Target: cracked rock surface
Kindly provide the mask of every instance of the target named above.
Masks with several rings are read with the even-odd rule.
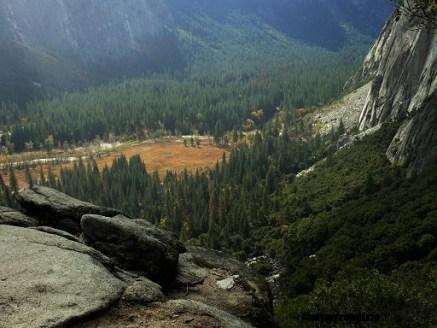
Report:
[[[72,323],[83,318],[108,308],[120,298],[125,288],[125,284],[109,272],[107,268],[94,258],[95,251],[84,245],[58,236],[31,229],[2,225],[0,229],[0,328],[15,327],[19,328],[40,327],[56,327]]]

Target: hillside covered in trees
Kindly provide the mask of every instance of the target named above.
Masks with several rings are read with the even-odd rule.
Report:
[[[345,82],[359,63],[361,51],[356,49],[347,49],[340,55],[313,49],[306,49],[302,56],[265,65],[253,64],[233,72],[229,67],[220,73],[206,72],[189,76],[156,75],[152,78],[124,81],[78,93],[68,93],[50,100],[32,101],[23,106],[5,102],[0,105],[0,130],[11,132],[0,140],[4,152],[10,152],[37,149],[49,149],[55,146],[76,145],[99,138],[107,141],[112,136],[150,136],[155,133],[168,134],[209,134],[221,139],[227,131],[238,130],[250,130],[259,127],[272,118],[279,108],[290,111],[298,108],[316,106],[334,99],[341,93]]]
[[[377,35],[385,20],[392,10],[389,2],[385,0],[358,0],[354,1],[334,0],[327,2],[323,0],[308,1],[304,0],[224,0],[219,2],[203,0],[131,0],[122,2],[115,0],[72,1],[64,0],[46,0],[37,2],[26,0],[1,0],[0,5],[0,81],[0,100],[22,103],[29,100],[52,96],[61,92],[81,89],[127,78],[139,78],[153,74],[202,72],[207,74],[231,66],[231,71],[254,62],[262,64],[295,57],[305,57],[301,47],[311,47],[336,52],[351,46],[367,48],[369,44]]]

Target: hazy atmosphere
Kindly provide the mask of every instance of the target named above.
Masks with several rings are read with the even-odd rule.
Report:
[[[437,3],[431,0],[0,0],[0,328],[66,328],[289,327],[437,327],[437,94]]]

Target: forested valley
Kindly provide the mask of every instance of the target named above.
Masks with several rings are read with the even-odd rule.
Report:
[[[23,106],[12,103],[1,103],[0,108],[0,130],[7,132],[2,134],[1,143],[3,153],[10,153],[28,150],[62,148],[81,144],[95,139],[108,140],[116,136],[139,137],[188,134],[213,135],[217,138],[221,138],[228,132],[234,130],[251,130],[262,127],[280,109],[288,111],[305,107],[319,106],[332,100],[342,93],[344,84],[362,58],[362,50],[355,48],[349,48],[338,54],[316,49],[309,50],[304,56],[294,57],[290,60],[277,61],[263,65],[259,64],[247,65],[236,71],[225,67],[211,72],[157,75],[146,79],[129,80],[105,86],[92,88],[85,92],[67,93],[50,100],[34,100]]]
[[[328,17],[337,24],[320,34],[309,29],[303,36],[311,41],[289,38],[283,24],[267,25],[269,14],[263,19],[230,12],[204,13],[196,8],[196,21],[183,7],[174,36],[174,49],[182,50],[187,61],[196,64],[179,67],[180,53],[159,58],[162,44],[148,54],[159,62],[177,62],[178,69],[143,71],[128,78],[118,75],[108,83],[83,83],[80,88],[51,88],[19,101],[23,90],[16,88],[14,97],[3,97],[0,106],[0,205],[26,212],[17,200],[21,188],[16,172],[25,173],[26,187],[38,185],[49,187],[81,200],[120,210],[129,218],[144,220],[171,233],[186,245],[209,248],[232,256],[248,265],[273,285],[275,319],[281,327],[314,327],[314,323],[304,318],[309,314],[366,314],[375,316],[378,327],[437,327],[437,173],[432,145],[435,135],[435,92],[410,107],[401,107],[416,90],[414,84],[422,85],[415,100],[432,88],[436,64],[423,69],[425,78],[415,71],[420,65],[414,62],[418,52],[428,49],[430,61],[436,58],[434,48],[425,43],[435,36],[398,38],[405,33],[422,33],[395,24],[404,24],[401,11],[390,21],[377,44],[361,65],[370,44],[371,35],[359,31],[358,26],[346,25],[335,14]],[[91,144],[156,141],[171,137],[186,149],[199,149],[208,145],[223,151],[223,157],[211,168],[160,171],[152,170],[140,155],[119,156],[102,168],[94,155],[79,157],[69,165],[40,166],[29,161],[8,160],[24,154],[34,154],[50,159],[60,153],[70,157],[74,149],[84,149]],[[327,109],[340,105],[345,116],[358,109],[352,103],[341,104],[340,99],[361,87],[367,87],[366,99],[360,99],[357,118],[352,127]],[[325,132],[314,116],[325,116],[330,129]],[[338,29],[343,32],[329,42],[320,37]],[[389,41],[396,45],[392,58],[386,53]],[[26,71],[5,70],[4,74],[26,75]],[[39,88],[32,75],[30,91]],[[316,25],[320,27],[327,12],[323,11]],[[408,162],[416,163],[421,170],[412,170]],[[46,64],[54,64],[38,53]],[[135,68],[136,61],[132,59],[129,69]],[[415,108],[426,108],[416,115]],[[403,52],[406,43],[411,53]],[[75,65],[71,70],[80,75]]]
[[[433,170],[408,180],[403,169],[392,166],[385,157],[385,150],[396,129],[397,125],[386,125],[379,133],[342,148],[341,138],[346,132],[342,124],[326,135],[319,135],[305,119],[306,111],[299,109],[301,105],[318,103],[329,99],[310,96],[298,104],[290,96],[287,110],[283,109],[286,105],[264,95],[270,101],[271,111],[232,111],[233,117],[228,118],[226,109],[221,103],[204,117],[216,113],[218,121],[199,120],[197,125],[186,126],[186,130],[170,125],[156,129],[162,133],[212,133],[215,144],[232,146],[231,156],[222,159],[213,170],[181,173],[168,172],[165,176],[149,171],[139,156],[119,158],[101,171],[94,160],[80,161],[71,169],[63,169],[56,177],[50,168],[46,177],[42,171],[37,180],[27,173],[27,183],[52,187],[78,198],[98,204],[119,208],[132,217],[140,217],[175,233],[182,241],[231,253],[241,260],[266,255],[279,261],[285,270],[281,277],[281,301],[275,310],[280,324],[289,328],[301,324],[300,316],[314,311],[331,312],[340,307],[349,312],[380,313],[382,307],[392,323],[407,319],[418,327],[432,325],[434,307],[437,303],[435,296],[436,272],[431,263],[436,260],[435,219],[437,204],[435,197],[436,176]],[[9,171],[9,187],[2,180],[2,203],[12,207],[17,206],[12,195],[19,190],[12,167]],[[251,107],[244,107],[249,103],[229,102],[241,108],[268,108],[263,100],[255,97]],[[260,273],[268,275],[274,268],[267,260],[254,266]],[[322,160],[312,172],[300,173]],[[203,147],[193,143],[185,147]],[[226,91],[233,94],[236,90],[230,88]],[[65,124],[66,129],[75,125]]]

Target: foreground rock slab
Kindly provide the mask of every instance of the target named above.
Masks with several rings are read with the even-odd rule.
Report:
[[[74,323],[97,312],[107,309],[121,297],[125,288],[125,284],[111,274],[106,267],[97,260],[95,251],[84,245],[53,234],[49,234],[35,230],[4,225],[0,225],[0,327],[33,328],[43,328],[58,327]]]
[[[53,189],[41,186],[35,186],[19,193],[16,197],[18,202],[29,215],[36,217],[41,220],[41,225],[51,226],[51,227],[67,231],[77,235],[80,231],[80,223],[81,217],[85,214],[98,214],[112,217],[121,213],[120,211],[114,209],[102,207],[86,202],[81,201]]]
[[[86,243],[113,259],[121,268],[131,271],[138,271],[144,273],[147,277],[156,282],[165,286],[169,285],[173,280],[176,275],[179,255],[181,251],[181,246],[176,240],[172,240],[168,234],[150,225],[144,225],[123,216],[118,216],[111,218],[98,215],[83,215],[81,222],[81,227],[83,232],[83,236]]]

